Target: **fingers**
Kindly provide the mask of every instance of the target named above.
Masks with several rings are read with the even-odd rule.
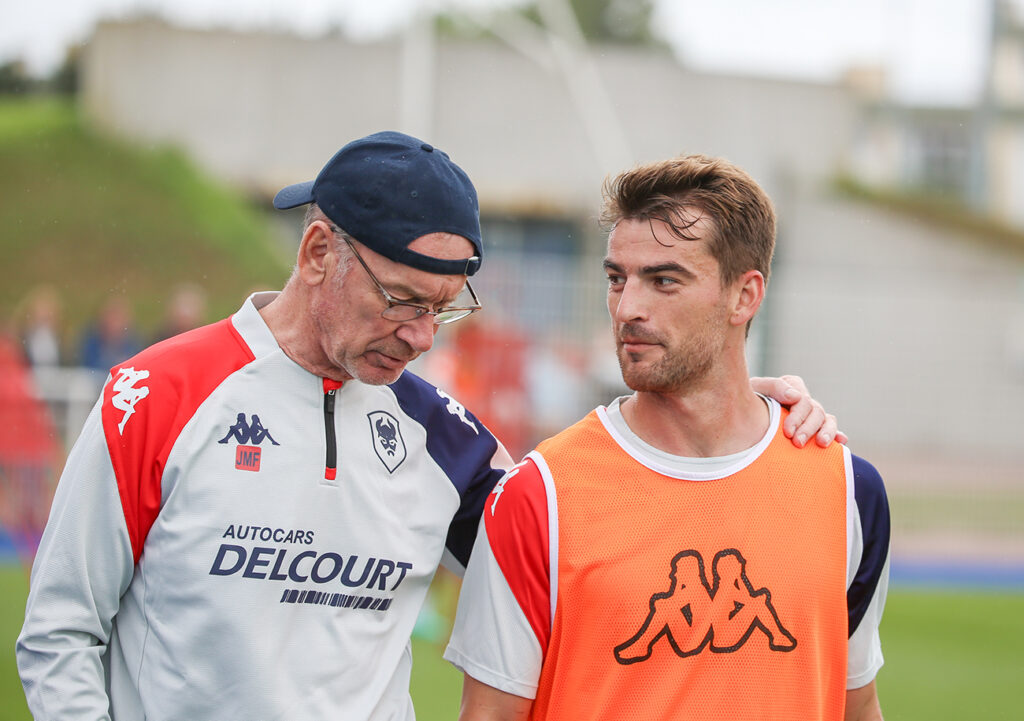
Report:
[[[751,378],[751,384],[754,390],[776,400],[789,408],[790,412],[784,424],[783,431],[786,437],[791,438],[797,447],[803,447],[813,436],[818,446],[825,447],[835,440],[845,444],[848,440],[846,434],[838,430],[837,420],[834,415],[826,413],[821,403],[811,397],[804,381],[800,376],[785,375],[778,378],[762,377]]]
[[[834,415],[826,413],[819,402],[806,398],[793,406],[784,426],[784,434],[792,439],[796,447],[803,447],[812,436],[819,447],[827,447],[835,440],[843,444],[847,443],[848,438],[846,434],[838,430],[837,420]],[[804,416],[805,408],[809,409]]]
[[[826,413],[824,423],[815,435],[815,442],[822,447],[827,447],[838,435],[837,419],[834,415]]]
[[[803,380],[796,376],[784,376],[782,377],[752,377],[749,382],[754,391],[778,401],[782,405],[787,406],[798,401],[803,397],[810,397]],[[794,379],[795,383],[786,379]]]
[[[791,405],[789,414],[785,421],[783,429],[785,435],[792,440],[797,447],[803,447],[809,438],[817,433],[826,422],[827,416],[821,404],[804,394],[799,400]]]
[[[793,375],[783,375],[780,379],[803,395],[809,397],[810,393],[805,382],[801,376]]]

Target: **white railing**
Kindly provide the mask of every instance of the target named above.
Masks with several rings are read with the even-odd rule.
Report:
[[[37,396],[48,405],[59,434],[66,448],[70,449],[80,432],[88,415],[97,399],[106,377],[105,373],[82,367],[35,367],[33,373]]]

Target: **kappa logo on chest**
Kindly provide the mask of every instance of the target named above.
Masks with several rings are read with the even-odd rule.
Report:
[[[236,422],[229,427],[226,435],[217,442],[221,444],[228,444],[229,440],[234,439],[238,444],[235,455],[235,466],[237,470],[259,471],[260,467],[262,451],[260,446],[265,440],[276,446],[280,445],[273,437],[268,429],[264,427],[258,415],[253,413],[250,421],[245,413],[237,413]]]

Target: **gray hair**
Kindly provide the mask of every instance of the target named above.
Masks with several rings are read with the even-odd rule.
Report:
[[[354,240],[348,233],[334,223],[322,210],[316,203],[310,203],[303,218],[303,234],[313,222],[321,221],[327,224],[332,232],[333,249],[340,262],[339,269],[332,279],[333,282],[340,286],[343,282],[354,262],[353,253],[345,239]]]

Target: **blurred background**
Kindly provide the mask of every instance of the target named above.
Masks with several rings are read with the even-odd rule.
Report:
[[[893,512],[893,597],[882,633],[889,661],[879,680],[887,718],[1017,718],[999,694],[1024,676],[1024,1],[1008,0],[411,0],[274,3],[247,0],[53,0],[32,5],[0,0],[0,552],[10,590],[0,597],[11,649],[23,613],[28,569],[66,453],[93,403],[108,369],[146,344],[234,312],[251,290],[280,288],[290,272],[302,215],[270,210],[270,199],[281,186],[312,178],[345,141],[382,129],[404,130],[446,150],[471,175],[479,190],[487,259],[475,282],[486,311],[440,332],[437,346],[415,367],[483,418],[516,455],[623,391],[607,328],[602,267],[604,235],[596,220],[603,179],[639,163],[692,151],[720,155],[747,169],[774,198],[781,223],[768,300],[754,324],[748,347],[752,373],[803,375],[813,393],[839,418],[853,451],[875,463],[886,480]],[[436,674],[423,681],[417,698],[421,718],[457,705],[458,682],[440,665]],[[424,616],[420,643],[444,643],[454,584],[439,590]],[[11,653],[0,667],[13,703],[10,718],[26,718]],[[434,674],[434,649],[418,654],[418,666]]]

